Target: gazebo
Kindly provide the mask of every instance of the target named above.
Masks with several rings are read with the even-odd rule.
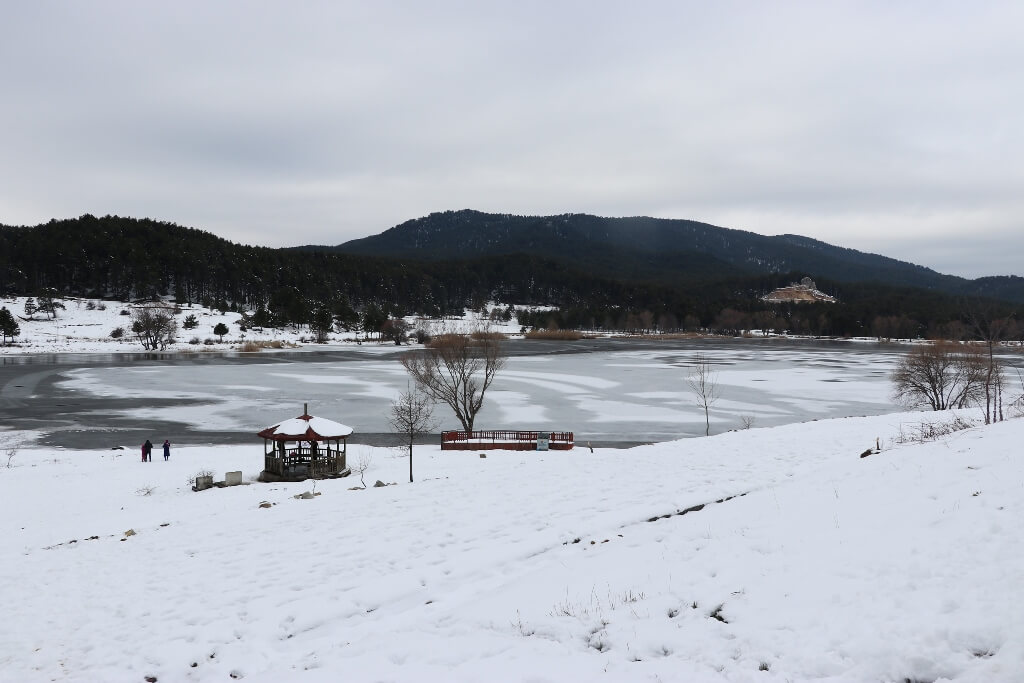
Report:
[[[264,470],[260,476],[261,481],[287,481],[332,478],[348,476],[351,472],[346,464],[347,438],[355,431],[350,427],[324,418],[308,415],[308,406],[304,404],[303,415],[263,429],[257,435],[264,439]]]

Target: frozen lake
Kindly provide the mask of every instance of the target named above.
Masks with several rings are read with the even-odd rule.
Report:
[[[609,340],[570,343],[512,342],[510,360],[495,382],[475,426],[479,429],[506,428],[575,431],[578,444],[628,445],[704,434],[703,414],[685,380],[698,352],[715,364],[721,396],[710,412],[712,434],[740,428],[747,417],[760,427],[831,417],[880,414],[893,411],[887,375],[906,347],[859,343],[745,339],[646,342]],[[0,417],[6,425],[44,431],[43,443],[60,446],[91,447],[133,445],[147,438],[181,443],[248,442],[260,428],[301,413],[305,401],[311,412],[354,426],[359,441],[387,442],[387,413],[390,402],[408,383],[394,346],[369,349],[280,355],[105,358],[42,357],[6,362],[0,369]],[[446,406],[436,407],[440,430],[460,427]]]

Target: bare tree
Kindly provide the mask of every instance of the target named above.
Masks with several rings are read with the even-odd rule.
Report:
[[[391,317],[381,325],[381,335],[383,339],[393,342],[399,346],[408,340],[408,334],[411,328],[409,324],[404,319],[397,317]]]
[[[435,400],[447,404],[453,411],[465,430],[471,433],[476,416],[482,407],[485,394],[499,371],[504,367],[508,356],[501,339],[488,333],[469,335],[447,333],[434,337],[422,350],[412,351],[403,355],[400,360],[419,389]]]
[[[20,448],[20,442],[11,437],[5,436],[0,436],[0,455],[6,459],[4,465],[5,463],[6,468],[11,468],[13,459],[17,456]]]
[[[432,417],[434,402],[429,396],[418,390],[408,387],[390,406],[390,412],[389,423],[396,432],[401,435],[408,447],[409,459],[409,481],[413,483],[413,446],[415,438],[419,435],[430,432],[437,425]]]
[[[132,315],[132,322],[131,329],[146,350],[164,350],[168,344],[174,343],[177,330],[177,324],[171,312],[159,306],[146,306],[135,309]]]
[[[372,463],[372,456],[368,453],[364,453],[359,456],[358,462],[350,467],[351,471],[356,473],[360,476],[360,480],[363,488],[366,488],[364,477],[365,473],[369,468]]]
[[[995,357],[994,351],[1012,332],[1014,325],[1013,319],[997,317],[993,308],[976,305],[968,315],[975,332],[987,349],[987,366],[984,381],[985,413],[985,425],[1002,419],[1002,390],[1003,384],[1002,365]]]
[[[706,436],[710,434],[709,408],[718,400],[717,374],[710,363],[704,355],[700,354],[695,358],[694,365],[687,378],[687,383],[695,395],[698,406],[702,407],[705,413],[706,429]]]
[[[1010,401],[1010,409],[1014,411],[1017,417],[1024,416],[1024,375],[1019,368],[1015,368],[1015,370],[1022,392]]]
[[[894,385],[892,396],[898,402],[909,407],[926,405],[935,411],[966,407],[984,399],[986,382],[988,375],[988,364],[982,352],[974,347],[946,342],[941,342],[912,349],[899,362],[890,377]]]

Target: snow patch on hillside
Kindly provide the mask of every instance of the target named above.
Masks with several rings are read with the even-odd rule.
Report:
[[[0,305],[11,311],[20,327],[20,333],[9,346],[0,346],[0,356],[30,353],[136,353],[145,351],[131,332],[131,314],[137,305],[96,299],[69,298],[61,300],[65,307],[53,318],[38,312],[29,318],[25,316],[26,297],[0,297]],[[381,342],[373,335],[345,331],[331,333],[326,344],[314,344],[314,334],[304,327],[264,328],[239,329],[242,313],[216,310],[197,305],[167,303],[178,324],[177,341],[167,348],[173,352],[220,352],[241,349],[246,342],[264,343],[264,351],[273,351],[266,345],[279,343],[280,349],[293,351],[322,349],[334,346],[357,347],[368,350],[394,348],[393,342]],[[485,313],[466,309],[462,316],[434,320],[410,315],[404,319],[414,328],[437,334],[445,331],[466,332],[486,327],[491,330],[511,335],[519,333],[521,328],[516,321],[491,320],[490,313],[497,305],[489,304]],[[184,329],[184,320],[194,314],[198,324],[194,329]],[[222,340],[214,331],[218,324],[225,324],[229,331]],[[124,336],[115,339],[110,334],[120,327]]]

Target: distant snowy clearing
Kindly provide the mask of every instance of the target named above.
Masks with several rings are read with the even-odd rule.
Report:
[[[0,346],[0,355],[52,353],[143,353],[143,347],[133,336],[131,328],[131,314],[139,305],[98,299],[70,298],[61,300],[65,307],[53,319],[40,312],[27,319],[23,313],[27,297],[0,297],[0,306],[6,307],[15,316],[21,331],[10,346]],[[355,347],[372,354],[375,350],[392,351],[395,347],[393,342],[383,343],[376,338],[354,332],[331,333],[326,344],[314,344],[312,331],[292,327],[239,329],[242,313],[210,309],[197,304],[175,306],[174,302],[166,302],[167,311],[174,311],[174,317],[179,327],[176,342],[168,347],[168,351],[201,353],[240,349],[245,342],[270,344],[279,342],[281,349],[290,351],[317,350],[332,346]],[[445,331],[465,332],[485,326],[497,332],[516,334],[522,329],[514,320],[510,322],[492,321],[478,312],[466,310],[461,317],[439,320],[409,316],[405,319],[414,329],[421,328],[433,334]],[[218,324],[225,324],[230,331],[222,338],[213,331]],[[188,316],[195,316],[197,324],[194,329],[186,329],[183,324]],[[120,327],[123,334],[120,338],[112,338],[111,333]],[[266,346],[263,351],[273,351],[272,347]]]
[[[562,452],[440,452],[435,446],[415,449],[416,483],[408,484],[408,459],[393,450],[350,445],[349,464],[369,456],[368,486],[378,479],[395,485],[358,491],[359,477],[317,483],[312,500],[294,499],[313,484],[258,484],[193,493],[187,480],[201,470],[258,474],[262,446],[175,449],[169,462],[140,463],[138,452],[21,450],[0,473],[5,626],[0,637],[0,679],[16,681],[212,681],[578,681],[1020,681],[1024,670],[1024,524],[1024,461],[1020,456],[1024,419],[971,429],[925,445],[896,443],[902,425],[953,418],[950,414],[905,413],[749,430],[630,449]],[[862,459],[879,438],[883,450]]]

